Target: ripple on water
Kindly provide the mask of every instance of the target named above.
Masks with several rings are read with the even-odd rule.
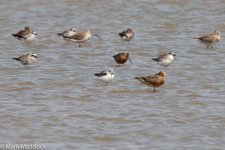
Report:
[[[225,145],[224,126],[225,121],[224,114],[224,65],[225,43],[223,39],[211,49],[207,49],[205,44],[193,39],[194,36],[206,34],[219,29],[222,35],[225,30],[223,22],[225,15],[224,11],[225,5],[224,1],[207,1],[203,0],[195,1],[166,0],[98,1],[89,0],[77,1],[72,0],[62,1],[31,1],[23,0],[10,2],[2,0],[0,17],[1,19],[0,44],[1,51],[0,60],[1,67],[0,72],[2,79],[0,83],[0,129],[0,143],[46,143],[48,149],[161,149],[224,149]],[[79,31],[91,28],[104,39],[102,40],[93,37],[79,48],[77,43],[67,42],[60,38],[56,34],[74,26]],[[165,84],[154,92],[152,88],[141,84],[133,78],[140,75],[151,75],[162,70],[166,72],[168,76]],[[28,25],[38,33],[39,37],[30,44],[22,43],[10,35],[21,29]],[[173,63],[167,68],[160,66],[151,59],[164,49],[172,50],[177,56]],[[113,67],[116,77],[107,87],[95,78],[92,74]],[[38,55],[38,62],[26,68],[11,58],[35,51]],[[127,50],[134,64],[127,63],[123,66],[117,67],[112,54]],[[135,33],[134,39],[128,44],[120,39],[118,33],[131,27]]]

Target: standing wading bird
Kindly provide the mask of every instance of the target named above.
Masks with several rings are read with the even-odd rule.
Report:
[[[129,57],[129,53],[127,52],[121,52],[123,53],[119,53],[113,56],[111,56],[115,59],[116,63],[120,64],[124,64],[129,58],[130,63],[133,64]]]
[[[113,80],[115,75],[114,74],[112,68],[111,70],[105,71],[103,71],[99,73],[93,74],[96,76],[102,81],[106,83],[106,85]]]
[[[38,58],[36,54],[35,53],[31,53],[29,54],[23,55],[19,57],[15,58],[13,58],[13,59],[18,61],[22,64],[26,66],[26,65],[30,65],[34,63],[37,59]]]
[[[203,36],[199,37],[194,37],[194,39],[198,39],[199,40],[203,43],[207,45],[207,48],[212,48],[213,43],[218,42],[219,42],[221,38],[220,33],[219,31],[214,31],[214,32],[208,35]]]
[[[14,34],[11,35],[19,40],[23,40],[28,42],[32,41],[36,38],[37,34],[36,32],[31,30],[27,25],[24,29],[25,30],[22,30]]]
[[[157,57],[159,58],[151,58],[156,61],[157,61],[159,65],[164,66],[166,67],[170,65],[174,59],[175,55],[176,57],[175,53],[171,52],[163,52]]]
[[[160,72],[152,76],[140,77],[136,77],[135,79],[139,80],[141,83],[147,85],[151,87],[154,87],[154,92],[156,91],[155,88],[158,87],[159,87],[165,83],[166,77],[166,73],[164,71],[160,71]]]
[[[102,39],[102,38],[95,34],[92,33],[94,32],[90,29],[87,30],[82,32],[80,32],[75,34],[75,35],[63,38],[66,40],[71,41],[73,41],[79,43],[79,47],[81,47],[81,43],[83,43],[87,41],[91,38],[92,34],[94,35],[92,36],[95,36],[101,39]]]
[[[57,34],[58,36],[62,36],[65,40],[65,37],[69,37],[75,35],[77,33],[75,28],[71,28],[68,30],[66,30],[62,32]]]
[[[134,37],[134,31],[133,33],[132,29],[127,29],[127,30],[120,33],[119,34],[120,38],[121,36],[121,40],[126,41],[129,43]]]

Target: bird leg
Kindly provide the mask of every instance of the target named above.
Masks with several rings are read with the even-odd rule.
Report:
[[[95,34],[94,36],[95,36],[102,40],[102,39],[99,35]]]
[[[133,64],[130,58],[129,59],[130,63]]]

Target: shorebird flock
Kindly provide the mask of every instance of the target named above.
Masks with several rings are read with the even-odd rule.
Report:
[[[65,41],[71,41],[79,44],[79,47],[83,46],[81,44],[86,42],[92,37],[90,36],[95,36],[99,38],[99,39],[103,39],[98,35],[96,34],[90,29],[84,30],[86,31],[78,32],[75,28],[71,28],[69,29],[64,31],[55,35],[61,36]],[[150,75],[138,77],[133,78],[141,82],[143,84],[154,88],[153,92],[156,92],[156,89],[165,83],[167,75],[164,71],[161,71],[153,75]],[[31,42],[39,35],[28,26],[27,25],[24,29],[14,34],[11,35],[20,41]],[[171,64],[176,56],[175,52],[169,51],[164,51],[154,58],[152,58],[152,60],[157,62],[158,64],[162,66],[167,67]],[[206,35],[198,37],[194,37],[194,39],[199,39],[202,43],[206,44],[207,48],[212,48],[215,43],[220,41],[220,32],[218,31],[214,31],[213,33]],[[115,75],[112,68],[108,70],[99,72],[100,73],[94,73],[94,74],[98,79],[102,81],[107,85],[115,78]],[[37,54],[33,53],[29,53],[31,54],[26,54],[18,57],[12,58],[15,60],[19,62],[25,66],[33,64],[38,58]],[[126,50],[126,52],[122,52],[112,56],[115,60],[116,63],[120,65],[124,65],[128,59],[132,65],[134,63],[129,59],[129,54]],[[119,33],[118,34],[122,41],[125,41],[129,43],[134,37],[134,33],[132,29],[128,29]]]

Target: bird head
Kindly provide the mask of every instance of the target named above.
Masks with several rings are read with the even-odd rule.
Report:
[[[30,54],[31,56],[32,57],[38,58],[37,54],[33,53]]]
[[[168,54],[175,56],[177,55],[173,52],[169,52]]]

